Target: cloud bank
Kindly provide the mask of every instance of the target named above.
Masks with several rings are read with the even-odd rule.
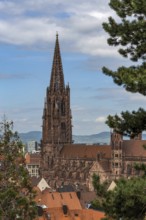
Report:
[[[113,49],[112,50],[107,46],[106,39],[107,37],[105,33],[102,28],[102,24],[112,13],[112,9],[110,12],[108,5],[108,0],[90,1],[84,0],[86,1],[81,0],[80,3],[76,0],[72,1],[62,0],[54,0],[53,2],[48,0],[18,0],[9,0],[5,1],[0,1],[0,42],[3,43],[24,46],[40,47],[48,44],[54,42],[54,34],[58,31],[61,37],[61,40],[65,42],[64,45],[64,50],[72,51],[85,54],[96,56],[117,56],[117,52]]]

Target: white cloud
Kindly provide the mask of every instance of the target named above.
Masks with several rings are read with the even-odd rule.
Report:
[[[38,110],[39,112],[39,116],[41,112],[42,114],[42,109],[36,108],[23,108],[17,107],[19,108],[6,107],[8,108],[3,108],[0,112],[0,120],[2,120],[5,114],[8,121],[9,120],[13,120],[14,124],[14,130],[15,130],[19,132],[26,132],[36,130],[40,130],[42,129],[40,125],[42,124],[42,121],[40,116],[38,119]]]
[[[106,117],[104,116],[99,116],[101,117],[97,117],[95,121],[101,123],[105,122],[106,121]]]
[[[81,106],[72,106],[72,111],[76,112],[80,112],[81,110],[81,112],[85,110],[85,108]]]
[[[140,94],[136,93],[135,95],[131,95],[130,93],[130,100],[133,101],[137,102],[141,102],[141,101],[146,103],[146,96],[144,96]]]
[[[29,121],[28,118],[19,118],[21,119],[16,119],[15,122],[18,123],[24,123]]]
[[[8,22],[0,20],[0,41],[6,43],[20,45],[32,45],[36,44],[36,45],[41,41],[46,42],[50,35],[52,38],[53,34],[53,29],[55,33],[56,28],[55,24],[52,23],[49,30],[48,25],[49,21],[45,18],[37,19],[30,18],[24,19],[21,18],[20,20],[18,19],[13,20]]]
[[[109,11],[108,13],[104,13],[99,11],[91,11],[89,14],[89,15],[94,17],[102,21],[105,19],[108,19],[106,18],[110,16],[110,15]]]
[[[117,50],[107,45],[107,36],[102,27],[102,23],[106,21],[109,15],[113,15],[113,11],[108,9],[109,0],[94,0],[90,1],[84,0],[76,0],[72,1],[66,0],[7,0],[4,1],[0,1],[0,43],[22,46],[24,48],[35,49],[37,48],[42,49],[47,48],[52,46],[54,50],[54,43],[56,31],[58,31],[61,44],[61,51],[70,52],[74,52],[80,54],[87,54],[91,61],[86,59],[79,62],[86,71],[88,69],[89,73],[96,70],[96,74],[99,69],[104,65],[114,68],[122,64],[120,56],[118,56]],[[72,107],[73,122],[76,133],[84,134],[95,133],[103,130],[107,130],[107,126],[105,125],[106,115],[121,112],[121,104],[124,104],[124,108],[134,109],[135,106],[146,102],[145,97],[125,92],[125,90],[120,88],[108,88],[109,84],[103,86],[105,87],[92,92],[98,96],[87,97],[85,98],[86,105],[84,105],[82,100],[77,103],[77,100],[83,95],[79,94],[75,96],[77,105]],[[40,125],[41,123],[42,107],[39,111],[39,115],[34,109],[20,109],[15,107],[8,109],[8,104],[3,112],[1,108],[0,116],[4,112],[16,122],[18,131],[41,129]],[[3,79],[11,77],[17,77],[17,74],[9,75],[0,74],[0,78]],[[23,99],[22,98],[18,106],[20,106]],[[7,92],[7,97],[13,97],[8,94]],[[27,102],[22,103],[27,106]],[[69,55],[67,59],[71,59]],[[101,84],[97,81],[97,85]],[[83,78],[83,76],[78,76]]]
[[[24,0],[26,1],[18,0],[11,0],[7,1],[0,1],[0,11],[2,14],[0,17],[0,43],[7,43],[17,45],[28,46],[32,45],[37,47],[45,44],[51,41],[54,41],[56,31],[58,31],[61,37],[60,38],[65,41],[64,49],[72,51],[79,52],[95,56],[95,55],[104,56],[117,56],[116,50],[109,48],[106,42],[106,35],[102,28],[102,22],[104,22],[112,11],[112,9],[109,13],[108,0],[103,0],[98,2],[94,0],[90,1],[85,1],[81,0],[80,3],[76,0],[72,1],[62,0],[64,1],[58,0],[53,1],[47,0]]]

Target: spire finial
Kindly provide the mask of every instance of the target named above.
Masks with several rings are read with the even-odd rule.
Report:
[[[56,40],[55,44],[54,55],[52,69],[50,83],[50,87],[53,92],[57,90],[60,91],[58,90],[62,91],[64,88],[64,78],[62,64],[60,51],[58,35],[58,32],[56,32]]]
[[[56,31],[56,37],[58,40],[58,31]]]

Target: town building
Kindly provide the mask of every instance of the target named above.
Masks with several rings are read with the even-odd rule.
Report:
[[[39,214],[39,220],[43,219],[54,220],[58,219],[61,220],[100,220],[105,217],[104,213],[100,211],[88,209],[83,209],[78,198],[76,193],[74,192],[62,192],[64,193],[54,192],[50,193],[50,192],[45,190],[41,192],[39,189],[35,188],[36,191],[37,189],[37,195],[35,200],[38,206]]]
[[[51,193],[52,191],[52,189],[51,188],[43,177],[39,177],[33,176],[30,178],[32,187],[37,187],[41,192],[45,190],[46,189],[48,189]]]
[[[30,177],[39,177],[40,175],[40,171],[39,173],[41,161],[41,157],[40,153],[26,153],[25,156],[25,161],[26,167],[29,173]]]
[[[36,141],[32,140],[33,141],[28,141],[27,144],[27,152],[32,153],[37,151],[37,149],[38,143]]]
[[[69,85],[65,86],[64,80],[64,76],[61,57],[58,35],[57,34],[56,39],[53,62],[51,75],[50,84],[46,91],[46,97],[43,114],[42,138],[41,145],[41,165],[40,170],[41,174],[47,181],[49,185],[55,189],[64,185],[73,184],[78,189],[87,191],[88,190],[93,190],[92,181],[92,177],[94,173],[98,174],[101,178],[101,181],[112,180],[122,177],[126,177],[127,178],[133,176],[142,175],[141,171],[135,170],[135,163],[141,164],[142,163],[146,163],[146,151],[143,146],[146,145],[146,141],[142,140],[140,134],[136,139],[128,140],[123,140],[122,136],[113,131],[111,134],[111,141],[109,145],[99,145],[73,144],[72,139],[72,119],[70,103],[70,89]]]

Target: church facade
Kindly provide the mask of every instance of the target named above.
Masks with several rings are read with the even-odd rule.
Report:
[[[146,163],[146,151],[143,146],[146,144],[146,141],[141,139],[141,135],[135,140],[123,140],[122,136],[114,132],[111,135],[111,141],[109,145],[95,145],[77,144],[73,144],[72,137],[72,118],[70,104],[70,89],[69,84],[65,86],[63,69],[58,36],[56,34],[56,39],[50,84],[46,91],[46,97],[44,106],[43,119],[41,149],[41,174],[48,182],[49,186],[56,188],[66,184],[71,184],[82,189],[86,189],[93,190],[92,183],[92,177],[94,173],[98,174],[101,178],[101,181],[116,179],[122,177],[129,177],[142,174],[139,171],[135,169],[135,163],[141,164],[142,163]]]

